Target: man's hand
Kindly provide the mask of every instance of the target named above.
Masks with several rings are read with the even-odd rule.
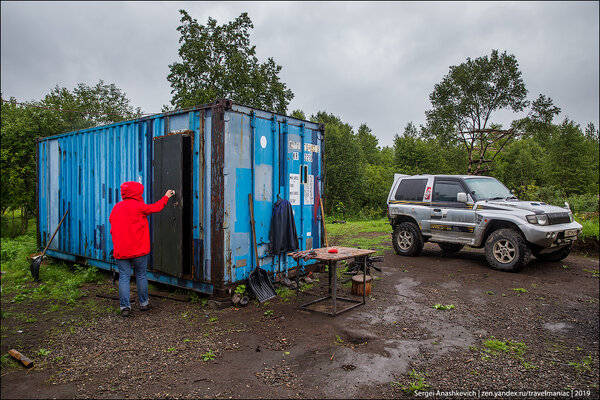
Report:
[[[166,191],[165,196],[168,196],[166,197],[171,198],[175,193],[175,191],[170,189]]]

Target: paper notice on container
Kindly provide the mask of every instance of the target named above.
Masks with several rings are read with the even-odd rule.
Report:
[[[314,175],[308,175],[308,182],[305,184],[304,189],[304,205],[313,205],[314,203]]]
[[[289,200],[292,205],[300,205],[300,174],[289,174]]]

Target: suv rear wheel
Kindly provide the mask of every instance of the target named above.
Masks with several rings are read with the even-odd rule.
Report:
[[[572,246],[568,245],[554,252],[548,253],[538,254],[534,254],[537,259],[545,261],[560,261],[567,257],[570,253]]]
[[[416,224],[409,222],[403,222],[395,228],[392,236],[393,247],[398,255],[407,256],[417,256],[422,250],[424,243],[420,230]]]
[[[448,253],[456,253],[460,251],[464,246],[460,244],[450,243],[438,243],[438,245],[443,252]]]
[[[516,272],[528,263],[531,255],[531,251],[521,233],[513,229],[499,229],[491,234],[486,241],[485,250],[485,254],[489,265],[494,269],[510,272]]]

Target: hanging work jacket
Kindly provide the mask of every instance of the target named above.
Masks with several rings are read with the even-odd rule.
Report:
[[[271,225],[269,234],[270,250],[272,254],[278,254],[282,252],[293,251],[299,249],[297,234],[292,207],[289,201],[285,199],[281,199],[274,204]]]

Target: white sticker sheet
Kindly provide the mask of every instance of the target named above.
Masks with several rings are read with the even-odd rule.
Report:
[[[304,205],[313,205],[314,203],[314,175],[308,175],[308,180],[304,187]]]
[[[289,200],[292,205],[300,205],[300,174],[289,174]]]

